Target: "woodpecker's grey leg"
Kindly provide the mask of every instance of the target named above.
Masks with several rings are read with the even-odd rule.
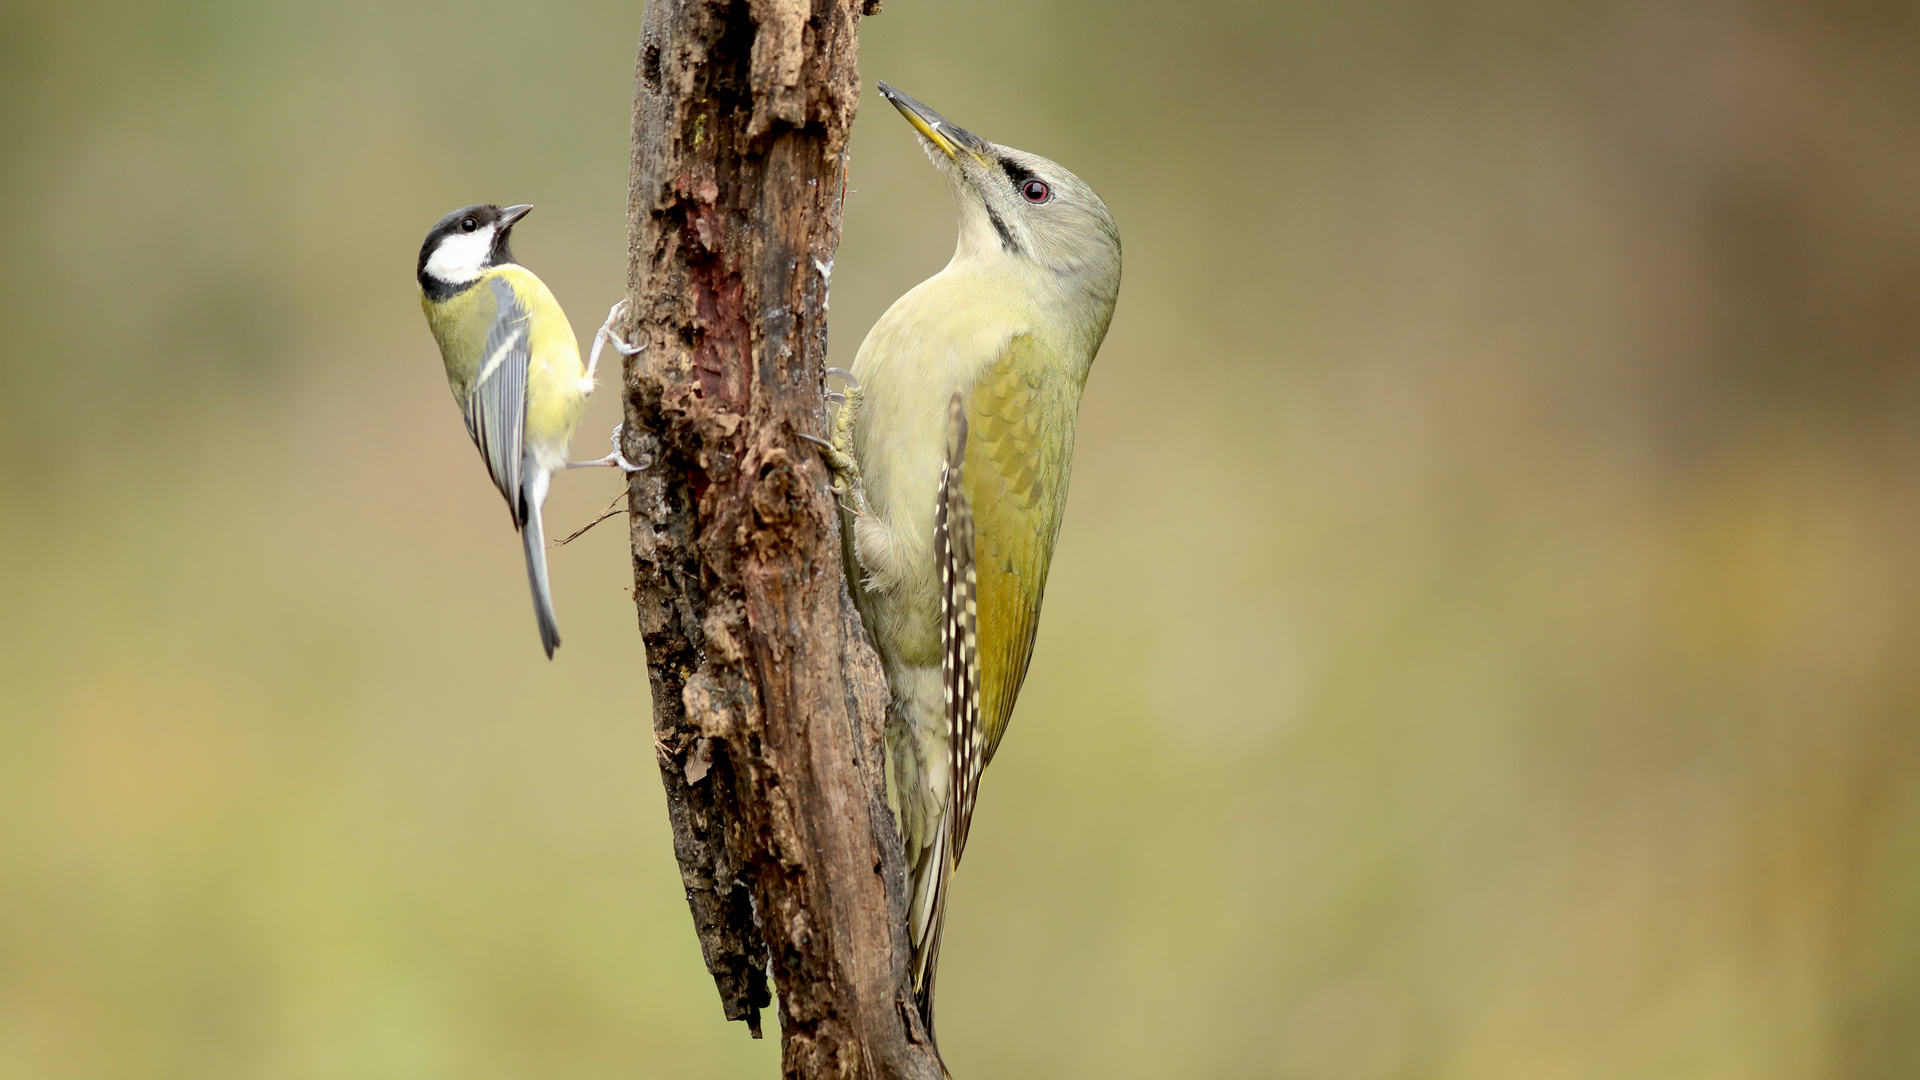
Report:
[[[623,422],[614,428],[611,436],[612,452],[604,458],[582,462],[568,462],[565,467],[569,469],[591,467],[617,467],[629,474],[642,471],[649,466],[645,464],[637,465],[630,462],[623,455],[620,444],[624,426]]]
[[[842,505],[858,517],[868,512],[859,464],[853,453],[853,429],[863,397],[863,390],[851,373],[839,368],[827,368],[826,374],[842,378],[848,384],[844,394],[828,393],[828,400],[836,402],[837,408],[831,422],[828,439],[802,434],[802,438],[818,446],[833,476],[832,486]]]

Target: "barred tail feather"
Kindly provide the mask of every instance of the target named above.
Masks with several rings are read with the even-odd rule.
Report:
[[[933,1030],[933,996],[949,878],[956,867],[967,835],[979,775],[984,765],[984,733],[980,721],[980,678],[977,638],[977,607],[973,520],[963,478],[968,429],[963,395],[956,394],[949,407],[946,452],[935,515],[934,548],[941,579],[941,635],[943,692],[947,726],[949,760],[947,798],[915,889],[915,995],[930,1036]]]

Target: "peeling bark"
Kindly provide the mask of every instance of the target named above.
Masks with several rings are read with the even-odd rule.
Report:
[[[769,968],[779,989],[784,1071],[787,1077],[942,1077],[946,1073],[911,1003],[901,844],[886,804],[881,752],[886,684],[844,589],[837,518],[823,465],[796,433],[822,431],[827,288],[840,225],[848,133],[857,107],[856,31],[862,0],[655,0],[647,5],[637,70],[628,217],[630,338],[647,349],[625,363],[625,455],[647,467],[628,481],[635,596],[647,653],[659,757],[678,859],[704,957],[729,1019],[745,1020],[758,1036]]]

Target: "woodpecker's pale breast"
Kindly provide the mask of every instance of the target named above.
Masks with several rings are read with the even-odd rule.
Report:
[[[878,521],[855,522],[855,542],[868,591],[886,600],[873,603],[871,612],[886,628],[876,637],[888,665],[939,665],[938,578],[932,555],[934,497],[945,452],[944,416],[954,392],[970,393],[986,371],[1000,360],[1012,339],[1031,330],[1025,302],[993,282],[951,266],[900,298],[870,331],[852,367],[866,391],[854,433],[856,456],[861,461],[866,495]]]

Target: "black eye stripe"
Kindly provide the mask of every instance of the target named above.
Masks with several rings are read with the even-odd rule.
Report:
[[[1009,178],[1015,191],[1022,191],[1027,181],[1037,178],[1035,174],[1017,162],[1012,159],[1003,157],[998,160],[1003,170]]]
[[[1049,185],[1030,170],[1011,158],[1003,157],[998,160],[1001,167],[1010,180],[1015,191],[1032,204],[1038,205],[1049,201],[1052,193]]]

